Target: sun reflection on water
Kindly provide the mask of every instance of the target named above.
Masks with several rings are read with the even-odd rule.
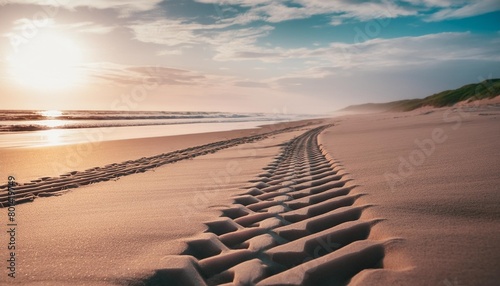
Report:
[[[46,120],[40,121],[39,125],[50,127],[48,128],[53,128],[62,126],[66,123],[62,120],[53,119],[51,120]]]
[[[46,111],[41,111],[40,114],[45,117],[49,118],[53,118],[60,117],[62,115],[62,111],[58,110],[44,110]]]
[[[65,130],[58,129],[55,129],[51,130],[41,131],[40,139],[43,144],[44,145],[51,146],[58,145],[62,144],[62,135],[64,131]]]

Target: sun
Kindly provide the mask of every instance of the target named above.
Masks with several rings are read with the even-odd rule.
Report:
[[[23,86],[38,89],[47,89],[51,90],[72,87],[83,80],[83,73],[81,68],[82,60],[82,53],[80,48],[68,35],[52,32],[37,35],[22,45],[11,55],[7,59],[10,75],[15,81]]]

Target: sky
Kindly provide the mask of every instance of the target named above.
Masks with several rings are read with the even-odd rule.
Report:
[[[0,0],[0,109],[66,109],[253,112],[280,113],[330,113],[351,104],[425,97],[434,93],[487,79],[500,77],[500,1],[436,0],[375,1],[353,0],[328,1],[324,0],[106,0]]]

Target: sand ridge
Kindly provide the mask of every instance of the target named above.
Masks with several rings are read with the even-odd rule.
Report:
[[[385,254],[384,249],[388,241],[378,241],[369,239],[371,227],[383,219],[361,220],[361,213],[371,205],[357,205],[356,200],[364,194],[350,194],[355,186],[336,162],[328,157],[318,144],[317,136],[330,125],[325,125],[310,130],[288,142],[277,157],[251,183],[244,193],[234,197],[234,205],[222,210],[221,218],[206,223],[207,231],[188,241],[186,248],[181,255],[168,257],[165,261],[165,268],[158,269],[154,275],[138,284],[145,285],[330,285],[345,284],[361,270],[380,267]]]

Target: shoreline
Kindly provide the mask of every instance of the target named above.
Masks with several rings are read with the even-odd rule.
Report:
[[[116,126],[102,126],[75,128],[69,128],[47,127],[43,129],[22,131],[0,131],[0,149],[13,148],[31,148],[53,146],[60,146],[100,141],[111,141],[162,137],[205,133],[214,132],[220,132],[251,129],[255,129],[261,126],[272,125],[297,121],[320,119],[322,118],[312,118],[310,119],[287,120],[277,121],[271,120],[232,122],[212,122],[190,123],[168,124],[152,124],[138,125]]]
[[[19,182],[27,182],[44,177],[58,176],[68,172],[83,170],[140,158],[153,156],[164,153],[211,143],[217,141],[260,134],[289,126],[294,126],[305,123],[318,122],[325,119],[309,119],[289,122],[279,122],[271,124],[260,125],[256,128],[232,130],[228,131],[206,132],[190,134],[145,138],[140,138],[117,140],[94,140],[82,143],[64,145],[20,148],[0,148],[0,155],[3,159],[3,163],[0,167],[0,173],[5,174],[15,175]]]

